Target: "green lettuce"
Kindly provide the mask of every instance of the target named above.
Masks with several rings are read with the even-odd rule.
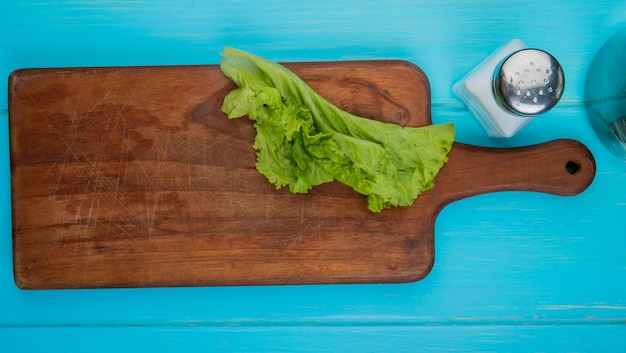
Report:
[[[417,128],[382,122],[353,115],[338,108],[319,95],[295,74],[280,64],[234,48],[224,48],[220,65],[221,71],[239,87],[225,97],[222,110],[230,119],[246,116],[253,120],[257,133],[253,146],[257,152],[257,170],[279,189],[287,185],[292,193],[305,193],[314,186],[337,180],[351,187],[357,192],[366,196],[369,210],[377,212],[390,206],[409,206],[423,192],[433,187],[435,176],[446,161],[454,139],[455,129],[451,123],[432,125]]]

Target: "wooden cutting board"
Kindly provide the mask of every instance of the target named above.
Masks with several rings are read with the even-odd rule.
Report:
[[[435,187],[418,198],[413,206],[386,210],[378,215],[367,210],[365,198],[338,182],[315,187],[308,195],[292,195],[285,189],[277,190],[255,169],[254,130],[249,119],[228,120],[219,110],[225,94],[236,87],[214,65],[202,66],[48,69],[16,70],[9,78],[9,100],[13,225],[15,283],[23,289],[335,283],[379,283],[415,281],[427,276],[434,262],[434,222],[439,211],[450,202],[473,195],[504,190],[525,190],[573,196],[589,186],[595,174],[594,159],[586,147],[576,141],[559,140],[535,146],[511,149],[491,149],[455,143],[446,164],[435,180]],[[357,115],[413,126],[431,125],[429,83],[423,72],[411,63],[400,61],[363,61],[359,62],[294,63],[286,65],[331,102]]]

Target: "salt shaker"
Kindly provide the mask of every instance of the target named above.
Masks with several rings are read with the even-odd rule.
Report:
[[[528,48],[520,39],[514,39],[494,52],[453,86],[453,91],[467,106],[490,137],[511,137],[535,117],[551,109],[560,99],[562,95],[565,81],[563,71],[559,63],[553,56],[546,52],[538,49]]]

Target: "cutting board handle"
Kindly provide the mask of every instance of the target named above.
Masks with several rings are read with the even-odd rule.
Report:
[[[575,140],[561,139],[530,146],[511,148],[493,148],[473,146],[459,143],[455,143],[450,154],[448,165],[443,168],[436,182],[444,195],[441,199],[445,204],[460,199],[489,192],[506,191],[527,191],[540,192],[563,196],[577,195],[586,189],[594,179],[596,168],[594,157],[585,145]]]

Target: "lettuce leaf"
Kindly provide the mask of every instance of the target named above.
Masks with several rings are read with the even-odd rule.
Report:
[[[366,196],[369,210],[376,212],[391,206],[409,206],[423,192],[433,187],[435,177],[446,160],[454,139],[455,131],[452,123],[440,124],[414,128],[355,116],[336,107],[317,93],[295,74],[280,64],[234,48],[224,48],[220,65],[221,71],[239,87],[225,97],[222,110],[230,119],[246,116],[253,120],[257,133],[253,146],[257,152],[257,170],[279,189],[287,185],[292,193],[305,193],[314,186],[337,180],[351,187],[357,192]]]

